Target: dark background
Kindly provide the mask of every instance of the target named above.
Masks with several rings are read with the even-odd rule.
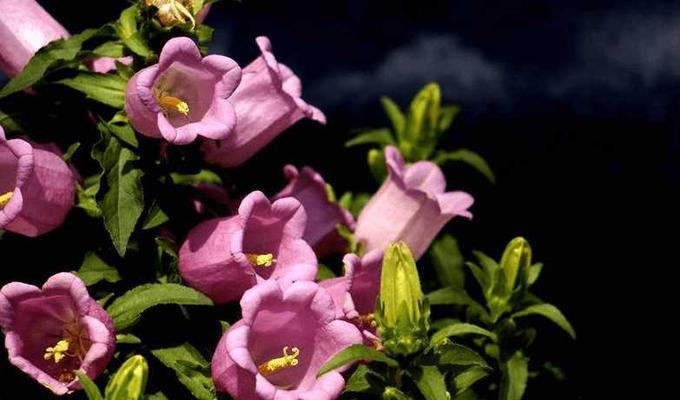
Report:
[[[432,80],[440,83],[446,101],[461,105],[462,111],[445,140],[445,146],[471,148],[486,157],[497,175],[497,184],[490,185],[465,166],[446,166],[449,188],[462,188],[476,196],[473,222],[455,221],[451,226],[467,252],[476,248],[498,258],[507,240],[521,234],[530,240],[536,260],[546,264],[535,292],[561,308],[575,326],[578,336],[576,343],[546,324],[534,350],[557,361],[565,370],[570,384],[551,387],[529,386],[528,398],[677,398],[675,345],[678,334],[670,325],[677,316],[672,306],[677,262],[673,253],[676,245],[680,136],[680,3],[669,1],[556,0],[474,1],[341,0],[331,1],[227,1],[214,5],[207,23],[217,28],[211,51],[231,56],[243,66],[258,54],[253,40],[258,34],[271,37],[277,57],[302,77],[306,100],[322,109],[330,119],[326,128],[304,121],[288,131],[238,172],[255,187],[260,186],[262,165],[272,168],[262,186],[282,185],[279,167],[287,162],[315,167],[340,192],[376,189],[364,163],[365,149],[343,149],[342,145],[354,129],[387,125],[377,98],[387,94],[404,107],[421,86]],[[40,1],[71,33],[115,19],[124,2]]]

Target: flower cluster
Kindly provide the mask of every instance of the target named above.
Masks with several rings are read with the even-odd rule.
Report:
[[[199,301],[208,297],[215,304],[240,303],[241,319],[223,332],[210,363],[214,387],[238,399],[336,399],[344,388],[343,366],[319,376],[322,366],[345,348],[362,343],[378,351],[384,348],[376,317],[385,247],[400,240],[410,247],[416,259],[422,256],[441,229],[456,216],[471,218],[472,196],[462,191],[446,191],[447,182],[440,168],[430,160],[407,164],[396,146],[384,147],[386,179],[356,218],[336,200],[324,178],[309,166],[284,165],[285,186],[268,196],[257,189],[240,198],[224,186],[208,181],[192,182],[192,193],[203,193],[225,206],[211,209],[196,198],[171,198],[172,204],[193,202],[196,220],[184,228],[169,223],[158,230],[157,240],[178,241],[179,249],[167,251],[176,259],[176,280]],[[130,47],[130,52],[106,58],[95,57],[96,52],[82,50],[81,64],[74,72],[91,79],[121,79],[116,69],[128,71],[123,103],[111,123],[99,118],[103,142],[89,150],[102,169],[83,179],[79,171],[91,170],[90,162],[71,162],[56,143],[39,143],[23,136],[9,139],[0,126],[0,229],[22,236],[61,235],[59,229],[76,205],[97,219],[101,216],[109,234],[124,244],[114,247],[122,261],[138,217],[145,212],[144,231],[165,224],[157,205],[142,204],[127,236],[121,233],[136,204],[145,200],[130,195],[145,172],[133,170],[138,162],[153,172],[144,177],[158,186],[181,181],[180,173],[167,171],[168,153],[194,150],[202,166],[216,169],[238,167],[303,117],[325,124],[327,118],[320,110],[302,100],[302,82],[289,67],[276,61],[269,38],[256,38],[261,55],[242,69],[231,57],[203,54],[192,37],[181,36],[168,39],[156,57],[140,57],[139,47]],[[107,368],[116,348],[115,327],[127,327],[119,313],[107,313],[88,292],[84,276],[62,271],[48,279],[41,288],[18,282],[7,283],[0,291],[0,324],[11,363],[59,396],[85,386],[84,379],[97,377]],[[33,1],[9,2],[0,0],[0,66],[10,77],[18,74],[37,50],[52,40],[70,35]],[[163,34],[178,29],[194,30],[208,11],[190,1],[145,1],[141,4],[155,12],[150,17]],[[125,393],[126,379],[133,381],[137,398],[143,392],[149,367],[143,359],[131,357],[110,382],[110,393]],[[330,256],[343,257],[344,276],[319,280],[320,258]],[[38,36],[26,35],[28,24],[45,29]],[[121,40],[107,49],[129,44],[130,38],[119,32]],[[110,209],[126,214],[111,223]],[[115,284],[118,272],[104,279]],[[124,136],[126,128],[142,136]],[[41,95],[27,87],[26,95]],[[154,304],[168,303],[167,299],[153,300]],[[146,154],[136,147],[154,149]],[[411,270],[416,271],[409,252]]]

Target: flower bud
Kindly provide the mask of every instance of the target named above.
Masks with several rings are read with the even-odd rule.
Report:
[[[376,316],[379,326],[379,330],[384,346],[388,353],[406,355],[414,353],[426,346],[428,341],[427,332],[429,328],[429,304],[422,292],[416,265],[411,251],[403,241],[387,245],[383,259],[380,294]]]
[[[137,400],[141,398],[145,391],[148,375],[148,364],[144,357],[140,355],[135,355],[126,360],[111,379],[108,384],[105,390],[105,396],[107,400]]]
[[[500,262],[500,267],[505,275],[508,292],[512,292],[519,274],[521,281],[525,281],[531,264],[531,249],[529,244],[523,237],[518,237],[511,240],[506,247]]]

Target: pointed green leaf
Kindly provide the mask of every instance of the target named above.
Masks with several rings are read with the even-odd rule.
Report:
[[[543,263],[537,263],[532,265],[529,269],[529,272],[527,282],[529,286],[533,285],[537,280],[540,275],[541,272],[543,267]]]
[[[473,276],[483,292],[487,292],[486,291],[489,285],[488,278],[485,272],[476,264],[472,262],[466,262],[465,264],[470,270]]]
[[[570,335],[573,339],[577,338],[575,332],[572,326],[558,308],[551,304],[547,303],[539,304],[530,306],[521,311],[512,314],[512,318],[517,318],[532,315],[540,315],[552,321]]]
[[[383,377],[379,374],[372,370],[366,365],[363,364],[358,366],[354,372],[348,379],[343,392],[367,393],[375,395],[379,395],[383,392],[385,385]]]
[[[104,398],[100,391],[94,382],[82,371],[79,370],[75,372],[79,382],[83,389],[89,400],[104,400]]]
[[[460,107],[453,105],[443,106],[440,113],[438,125],[438,129],[440,133],[445,132],[449,128],[453,121],[460,111]]]
[[[512,357],[502,364],[501,396],[501,400],[519,400],[522,398],[525,391],[528,377],[528,360],[521,352],[517,352]]]
[[[364,144],[377,144],[381,147],[395,144],[394,139],[392,135],[390,130],[386,128],[382,128],[376,129],[369,130],[362,132],[350,140],[345,143],[345,147],[351,147]]]
[[[404,115],[397,104],[388,97],[385,96],[380,99],[382,106],[384,110],[391,122],[397,137],[401,142],[403,133],[405,128],[406,121]]]
[[[455,392],[457,395],[465,391],[475,383],[480,380],[488,376],[489,374],[488,370],[478,366],[474,366],[469,368],[454,376],[453,381],[453,385],[455,389]]]
[[[146,284],[137,287],[127,292],[112,303],[107,310],[116,325],[117,330],[121,331],[131,326],[137,322],[143,312],[152,307],[165,304],[194,305],[213,305],[212,301],[204,295],[188,287],[176,284]]]
[[[84,282],[88,287],[104,280],[110,283],[114,283],[120,281],[121,279],[117,269],[103,261],[95,252],[88,252],[85,256],[81,267],[76,273]]]
[[[162,363],[169,368],[175,371],[178,379],[198,400],[213,400],[217,399],[213,382],[210,373],[210,364],[193,346],[188,343],[175,347],[152,350],[152,354]]]
[[[426,400],[450,400],[450,395],[447,390],[443,375],[436,366],[422,365],[416,373],[412,373],[410,374],[420,392]]]
[[[102,212],[105,226],[110,235],[116,249],[121,256],[125,255],[128,242],[142,213],[144,206],[144,199],[141,178],[143,174],[142,170],[136,167],[136,162],[139,158],[135,153],[120,144],[117,138],[110,138],[100,161],[102,167],[105,173],[107,188],[98,205]],[[100,130],[103,124],[99,124]]]
[[[442,285],[462,290],[465,284],[464,275],[464,261],[457,241],[452,235],[444,235],[433,243],[430,249],[430,254],[439,280]]]
[[[163,224],[169,220],[169,218],[165,212],[156,204],[158,203],[153,203],[142,225],[142,230],[147,230],[152,229],[159,226]]]
[[[451,337],[471,334],[475,334],[485,336],[495,341],[497,340],[496,335],[492,332],[473,324],[465,323],[457,323],[459,324],[454,324],[441,329],[433,334],[431,340],[431,344],[436,344],[440,341],[446,338]]]
[[[140,338],[135,335],[131,334],[117,334],[116,336],[116,340],[117,344],[141,344],[142,342]]]
[[[81,92],[85,94],[87,98],[97,101],[115,108],[122,109],[125,103],[125,89],[127,82],[118,75],[112,74],[104,74],[93,72],[81,72],[73,78],[63,79],[56,82],[56,83],[64,85]]]
[[[461,162],[467,164],[475,169],[487,178],[490,182],[495,183],[495,176],[492,170],[485,160],[478,154],[468,149],[459,149],[452,151],[439,151],[433,160],[437,164],[441,165],[448,161]]]
[[[190,185],[207,183],[217,185],[221,185],[223,184],[222,180],[219,175],[212,171],[206,169],[202,169],[202,170],[195,174],[187,174],[171,173],[171,178],[174,184],[181,185]]]
[[[382,363],[392,367],[396,367],[399,365],[397,361],[387,356],[383,353],[372,348],[370,348],[361,344],[356,344],[351,346],[350,346],[338,353],[321,367],[316,377],[318,377],[330,371],[348,364],[363,360],[366,361],[372,361]]]
[[[470,348],[444,339],[442,342],[434,346],[433,350],[437,361],[437,365],[468,366],[477,366],[489,369],[491,368],[486,361],[475,351]]]

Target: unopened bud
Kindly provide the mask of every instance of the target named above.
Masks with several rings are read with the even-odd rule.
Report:
[[[111,379],[108,384],[105,390],[105,396],[107,400],[137,400],[141,398],[145,392],[148,375],[148,364],[144,357],[140,355],[135,355],[126,360]]]

